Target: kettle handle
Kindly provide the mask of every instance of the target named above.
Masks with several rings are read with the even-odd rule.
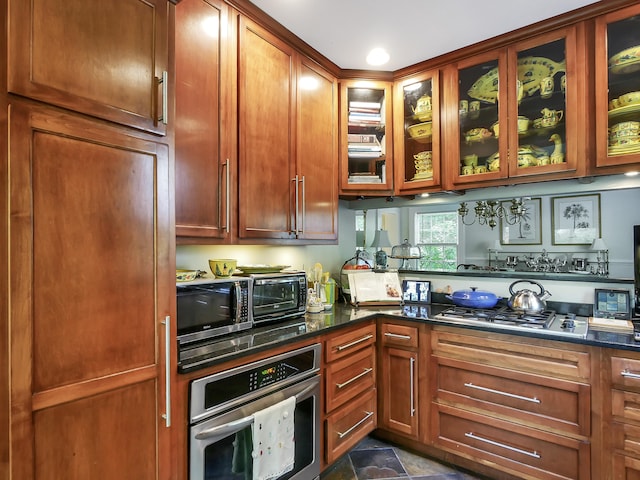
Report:
[[[513,296],[515,293],[513,290],[513,286],[519,283],[524,283],[524,282],[536,285],[539,287],[540,291],[539,295],[541,296],[547,293],[543,286],[539,283],[535,281],[521,279],[523,280],[518,280],[512,283],[509,287],[509,291]]]

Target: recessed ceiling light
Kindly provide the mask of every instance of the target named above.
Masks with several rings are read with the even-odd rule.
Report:
[[[369,65],[377,66],[382,65],[388,62],[390,58],[389,54],[382,48],[374,48],[369,53],[366,60]]]

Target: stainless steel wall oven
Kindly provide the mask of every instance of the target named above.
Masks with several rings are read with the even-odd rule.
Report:
[[[254,414],[291,397],[295,397],[294,424],[295,448],[295,460],[293,470],[281,475],[277,480],[306,480],[318,478],[320,473],[319,442],[320,414],[320,344],[315,344],[195,380],[190,385],[189,480],[242,480],[251,479],[251,469],[250,444]]]

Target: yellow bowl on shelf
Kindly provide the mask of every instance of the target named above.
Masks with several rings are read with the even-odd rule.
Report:
[[[425,122],[409,126],[407,130],[412,138],[419,141],[427,139],[432,136],[432,122]]]
[[[216,278],[226,278],[232,276],[232,275],[236,269],[237,263],[237,259],[210,259],[209,264],[211,271]]]
[[[620,106],[624,106],[637,104],[640,103],[640,91],[633,91],[622,95],[618,98]]]
[[[640,69],[640,44],[626,49],[612,56],[609,60],[609,66],[612,73],[618,74],[620,73],[625,74],[634,72]]]

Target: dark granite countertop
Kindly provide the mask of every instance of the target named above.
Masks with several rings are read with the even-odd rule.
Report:
[[[589,330],[586,338],[540,334],[535,331],[509,330],[493,328],[489,324],[465,325],[434,319],[435,315],[451,305],[439,304],[431,304],[418,307],[402,306],[370,306],[357,308],[340,302],[330,310],[319,313],[308,313],[303,317],[267,325],[243,332],[226,336],[214,342],[216,348],[214,353],[194,367],[179,365],[179,372],[184,373],[211,366],[246,355],[268,350],[282,344],[299,342],[355,323],[382,316],[394,319],[400,319],[436,325],[445,325],[463,329],[492,331],[499,335],[504,334],[538,338],[610,348],[640,351],[640,342],[635,342],[632,335],[609,331]]]

